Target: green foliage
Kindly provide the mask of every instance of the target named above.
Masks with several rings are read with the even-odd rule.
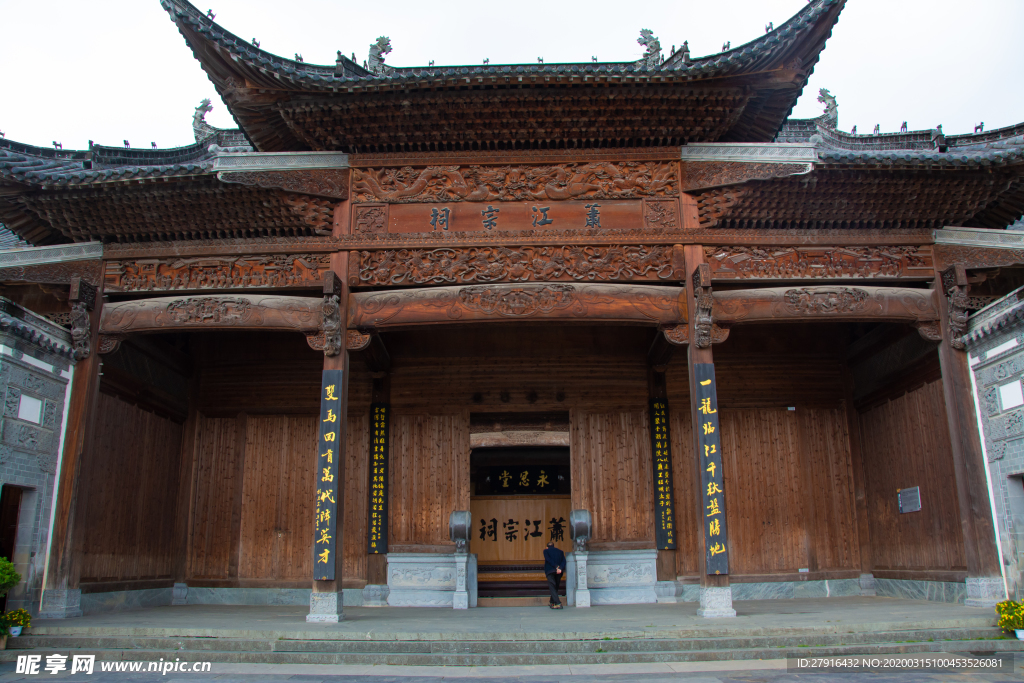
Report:
[[[1007,600],[996,604],[995,609],[999,617],[998,622],[998,626],[1005,631],[1011,631],[1024,629],[1024,603],[1017,602],[1012,600]]]
[[[17,585],[21,581],[21,577],[15,570],[13,563],[9,560],[5,558],[0,558],[0,596],[6,595],[8,591]]]

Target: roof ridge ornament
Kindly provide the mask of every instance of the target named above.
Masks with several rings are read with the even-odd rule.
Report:
[[[837,99],[825,88],[820,88],[817,101],[826,106],[825,112],[815,120],[823,127],[834,130],[838,128],[838,108]]]
[[[199,143],[215,135],[217,130],[212,126],[205,122],[205,115],[214,108],[209,98],[204,98],[198,107],[196,107],[193,119],[193,130],[196,142]]]
[[[654,69],[661,65],[664,60],[659,39],[653,35],[652,31],[648,29],[641,29],[640,36],[637,40],[638,44],[646,47],[646,51],[644,55],[636,64],[642,68]]]
[[[387,75],[393,70],[384,63],[385,55],[392,51],[391,45],[389,37],[381,36],[377,38],[376,42],[370,45],[369,55],[367,63],[367,67],[370,72],[376,75],[381,76]]]

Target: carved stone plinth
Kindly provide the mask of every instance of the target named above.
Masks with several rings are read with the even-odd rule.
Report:
[[[720,587],[708,587],[700,586],[699,591],[699,598],[700,606],[697,611],[697,616],[705,618],[712,618],[735,617],[736,613],[732,606],[732,586]]]
[[[172,590],[172,594],[171,605],[174,606],[187,605],[188,587],[187,583],[174,583]]]
[[[388,594],[386,603],[390,606],[447,607],[457,608],[455,598],[460,580],[456,553],[389,553],[387,559]],[[467,607],[475,607],[477,603],[477,571],[476,555],[462,554],[466,559],[464,585]]]
[[[343,620],[343,601],[342,592],[328,592],[318,593],[313,591],[310,595],[310,611],[306,618],[306,622],[325,623],[336,623]]]
[[[970,577],[966,579],[967,595],[964,605],[968,607],[982,607],[989,608],[1006,599],[1006,591],[1003,579],[998,577]]]
[[[476,586],[476,556],[464,553],[455,553],[456,575],[456,587],[453,599],[453,609],[465,609],[476,606],[475,595],[471,596],[468,587],[469,582]]]
[[[608,551],[575,551],[567,556],[566,598],[569,605],[577,607],[588,607],[592,605],[656,603],[656,566],[657,550]]]
[[[45,589],[42,596],[38,618],[45,619],[58,619],[79,617],[83,615],[81,607],[81,589]]]
[[[386,607],[389,593],[389,589],[387,585],[376,585],[368,584],[362,590],[363,607]]]
[[[869,574],[861,574],[859,577],[860,595],[865,596],[877,596],[877,590],[875,580],[873,574],[867,573]]]

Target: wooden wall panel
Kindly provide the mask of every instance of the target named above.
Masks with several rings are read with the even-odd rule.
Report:
[[[860,418],[862,432],[867,501],[874,568],[893,570],[966,570],[966,565],[955,484],[955,478],[941,381],[934,381],[861,414]],[[899,514],[896,490],[914,486],[921,487],[922,508],[920,512]]]
[[[469,510],[469,425],[468,414],[431,415],[403,413],[393,410],[391,432],[390,509],[389,550],[401,552],[400,546],[450,546],[448,523],[450,512],[457,510]]]
[[[239,579],[297,580],[312,577],[312,543],[315,511],[317,416],[251,416],[246,420],[245,463],[243,478],[241,532],[238,567]]]
[[[804,515],[799,452],[799,431],[795,412],[784,409],[719,409],[730,553],[730,574],[790,572],[806,566],[807,548],[806,519]]]
[[[343,581],[365,581],[367,577],[367,520],[369,500],[369,462],[371,433],[369,411],[355,412],[350,411],[348,416],[345,473],[343,530]]]
[[[86,497],[81,583],[170,578],[173,568],[175,547],[174,530],[182,431],[180,425],[134,406],[116,397],[101,393],[98,397],[95,439],[89,447],[81,485]]]
[[[810,475],[805,496],[812,506],[813,524],[813,568],[820,570],[859,568],[860,550],[850,444],[845,409],[810,409],[798,408],[797,413],[801,421],[801,440],[804,446],[807,470]]]
[[[697,503],[698,492],[697,465],[692,440],[690,407],[688,401],[669,401],[670,419],[670,434],[672,451],[676,536],[677,545],[676,556],[676,573],[681,576],[692,576],[698,573],[698,534],[702,532],[702,520],[698,518]]]
[[[635,543],[654,548],[653,476],[648,414],[645,409],[631,411],[587,412],[578,409],[572,413],[571,471],[573,509],[589,509],[593,523],[593,542],[598,549],[601,543]]]
[[[242,453],[238,452],[237,420],[230,418],[207,418],[200,415],[197,421],[197,447],[199,451],[197,460],[196,489],[190,564],[190,576],[197,578],[228,579],[231,548],[231,522],[237,488],[236,481],[241,474],[241,461]]]

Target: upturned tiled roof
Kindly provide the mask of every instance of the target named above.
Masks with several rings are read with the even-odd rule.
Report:
[[[676,145],[692,141],[770,142],[795,104],[846,0],[813,0],[785,24],[753,41],[722,53],[694,59],[679,50],[664,61],[643,59],[631,62],[384,67],[372,73],[344,55],[333,65],[316,65],[275,56],[227,31],[186,0],[160,0],[243,130],[259,151],[325,150],[355,153],[650,146]],[[588,100],[581,110],[575,108],[580,99]]]

